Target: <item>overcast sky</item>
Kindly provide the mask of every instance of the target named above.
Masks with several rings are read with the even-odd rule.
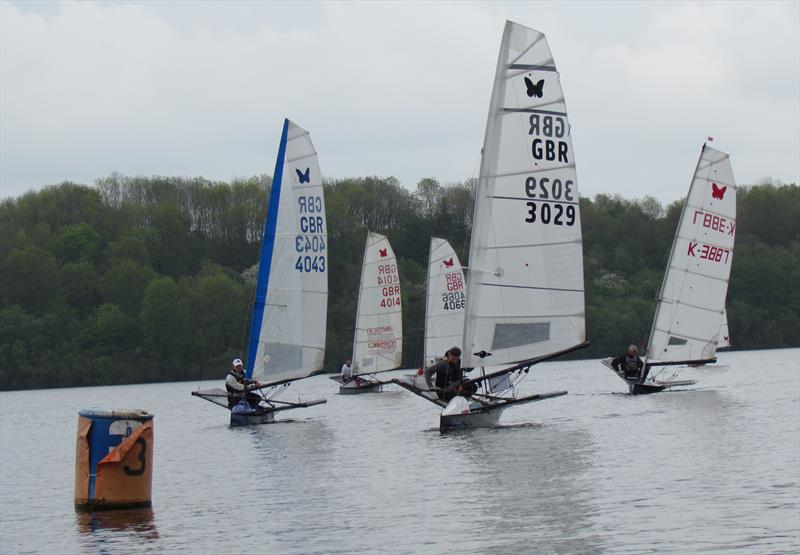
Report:
[[[736,182],[747,185],[769,177],[787,183],[800,181],[800,2],[679,3],[527,2],[508,3],[414,2],[359,3],[273,2],[2,2],[0,6],[0,197],[15,196],[36,187],[68,180],[88,184],[115,171],[128,175],[202,176],[215,181],[272,172],[284,116],[310,131],[325,177],[395,176],[410,190],[425,176],[449,183],[477,176],[489,100],[504,22],[507,18],[545,33],[556,61],[568,107],[581,195],[618,194],[631,198],[652,195],[667,203],[685,195],[704,139],[714,136],[712,146],[731,153]]]

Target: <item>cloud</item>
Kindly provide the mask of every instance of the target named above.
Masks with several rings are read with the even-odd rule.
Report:
[[[710,134],[718,138],[718,147],[732,152],[738,181],[744,184],[769,174],[789,181],[798,179],[798,80],[798,8],[790,3],[729,4],[371,3],[107,3],[65,2],[46,6],[3,2],[0,32],[0,184],[3,196],[17,194],[32,186],[70,179],[88,183],[115,170],[127,174],[201,175],[213,179],[272,172],[282,118],[287,116],[311,131],[325,176],[396,175],[407,188],[428,175],[449,183],[476,175],[503,22],[507,17],[545,31],[558,64],[570,114],[582,194],[619,193],[628,196],[654,195],[668,202],[685,194],[702,140]]]

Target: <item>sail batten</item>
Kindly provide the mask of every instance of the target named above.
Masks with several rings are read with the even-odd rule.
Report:
[[[548,355],[585,342],[584,293],[579,198],[570,126],[557,70],[544,34],[507,21],[499,54],[485,136],[477,191],[469,259],[470,267],[489,269],[483,272],[469,271],[467,277],[467,302],[462,363],[466,367],[481,365],[481,360],[472,354],[481,351],[492,351],[491,365],[502,365]]]
[[[274,177],[257,278],[257,295],[251,325],[246,376],[269,384],[285,382],[310,376],[322,368],[324,358],[328,287],[327,272],[327,235],[322,181],[316,153],[309,133],[287,119],[285,123]]]
[[[659,363],[686,360],[703,360],[713,358],[720,338],[727,290],[733,256],[736,227],[736,190],[729,155],[704,145],[701,153],[679,221],[660,293],[647,350],[648,361]]]

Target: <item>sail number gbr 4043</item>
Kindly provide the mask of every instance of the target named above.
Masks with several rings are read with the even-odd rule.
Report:
[[[302,233],[295,236],[295,251],[299,253],[295,265],[295,270],[302,273],[319,272],[326,272],[326,259],[323,253],[327,250],[324,235],[324,221],[322,216],[323,206],[321,197],[314,195],[300,196],[297,199],[300,217],[299,226]]]
[[[551,179],[547,177],[542,177],[537,180],[534,176],[528,176],[525,181],[525,194],[527,198],[534,199],[539,202],[527,201],[528,212],[524,222],[531,223],[538,222],[544,224],[574,226],[576,219],[576,214],[574,188],[574,183],[572,179],[562,180],[557,178]]]

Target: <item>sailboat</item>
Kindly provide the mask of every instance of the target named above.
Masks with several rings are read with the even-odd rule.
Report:
[[[449,348],[462,344],[466,301],[466,285],[463,269],[456,253],[448,241],[442,238],[433,237],[430,242],[427,283],[423,365],[416,373],[397,378],[418,389],[424,390],[428,389],[424,374],[424,368],[432,365],[442,358]]]
[[[352,378],[343,382],[341,376],[331,377],[342,384],[339,389],[340,394],[380,392],[384,383],[375,377],[377,373],[391,371],[400,368],[402,356],[402,315],[400,282],[396,258],[387,237],[369,231],[365,247],[360,284],[353,350],[353,373]]]
[[[435,391],[423,390],[398,379],[396,383],[442,408],[439,430],[496,425],[503,411],[510,406],[565,395],[565,391],[520,396],[517,386],[535,364],[586,347],[581,227],[576,172],[566,107],[555,63],[544,34],[509,21],[504,27],[482,153],[469,255],[462,365],[481,374],[459,384],[464,392],[477,388],[477,392],[457,395],[446,403]]]
[[[252,311],[245,378],[259,383],[249,392],[259,398],[258,404],[252,404],[243,399],[231,408],[230,426],[272,423],[277,412],[325,403],[324,399],[292,402],[276,398],[295,381],[321,372],[325,352],[328,282],[327,274],[328,264],[326,218],[322,181],[316,153],[308,132],[286,119],[283,126],[261,246],[254,305]],[[229,404],[229,393],[222,389],[196,390],[191,394],[227,408]]]
[[[631,394],[652,393],[679,386],[693,385],[696,380],[676,380],[678,371],[665,368],[671,366],[708,364],[714,362],[725,310],[725,302],[732,261],[736,226],[736,190],[729,155],[704,144],[700,156],[678,225],[661,290],[651,331],[643,368],[638,375],[626,378],[623,372],[617,373],[627,384]],[[603,359],[603,363],[614,370],[610,359]]]

